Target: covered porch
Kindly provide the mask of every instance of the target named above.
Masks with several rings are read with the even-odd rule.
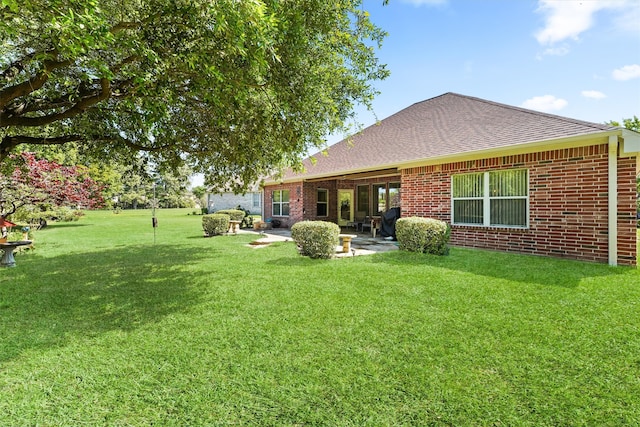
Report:
[[[377,236],[385,213],[392,209],[397,212],[401,205],[401,175],[397,168],[323,178],[318,178],[272,186],[265,188],[265,217],[279,220],[285,228],[303,220],[332,221],[349,232],[368,233],[373,236]]]

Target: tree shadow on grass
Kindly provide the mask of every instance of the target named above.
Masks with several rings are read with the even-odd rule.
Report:
[[[2,270],[0,276],[0,362],[9,360],[27,350],[46,349],[65,344],[69,339],[90,337],[114,330],[132,331],[143,325],[155,322],[170,314],[184,311],[198,303],[201,296],[193,285],[201,275],[188,269],[188,264],[204,257],[211,257],[212,251],[205,253],[197,248],[165,246],[145,246],[66,255],[50,258],[45,258],[35,254],[19,258],[17,268]]]
[[[37,232],[44,232],[52,230],[59,228],[67,228],[84,227],[92,225],[90,224],[74,222],[56,222],[54,223],[50,223],[45,226],[40,228]]]
[[[449,255],[443,256],[414,253],[403,251],[393,251],[373,256],[374,262],[401,266],[414,265],[445,269],[471,274],[479,277],[487,277],[512,281],[541,284],[546,286],[577,287],[584,278],[602,277],[626,274],[631,270],[627,267],[611,267],[607,265],[580,261],[529,255],[515,254],[493,251],[452,247]]]

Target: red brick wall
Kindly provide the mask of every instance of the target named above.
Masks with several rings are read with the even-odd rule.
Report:
[[[337,195],[337,186],[335,180],[328,180],[328,181],[304,183],[304,220],[315,220],[322,221],[337,222],[337,203],[336,199]],[[317,216],[317,189],[324,189],[328,190],[328,216]]]
[[[264,220],[270,218],[280,220],[284,228],[289,227],[297,222],[302,220],[303,216],[303,188],[302,183],[298,182],[297,183],[293,183],[270,186],[264,188],[264,199],[263,203],[265,215]],[[272,216],[272,193],[277,190],[289,190],[290,200],[289,207],[290,211],[289,216]]]
[[[602,145],[566,149],[407,169],[402,171],[402,216],[417,216],[437,218],[451,223],[451,174],[477,172],[500,169],[527,168],[529,172],[530,225],[528,229],[518,229],[466,226],[452,226],[451,241],[453,245],[569,258],[608,263],[608,185],[608,146]],[[635,188],[636,158],[618,158],[618,263],[624,265],[636,265]]]

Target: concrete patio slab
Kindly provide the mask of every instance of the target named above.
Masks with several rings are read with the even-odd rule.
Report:
[[[357,237],[353,238],[351,242],[351,249],[350,253],[341,252],[342,246],[339,246],[340,250],[336,254],[336,258],[349,257],[374,254],[398,249],[397,242],[379,237],[374,238],[368,233],[357,233]],[[259,237],[250,245],[255,248],[265,247],[274,242],[282,242],[293,241],[290,229],[271,229],[263,231],[245,230],[240,230],[240,233],[247,233],[254,234]]]

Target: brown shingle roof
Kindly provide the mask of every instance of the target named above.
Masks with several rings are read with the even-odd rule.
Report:
[[[587,122],[525,109],[453,93],[447,93],[440,96],[416,103],[367,128],[350,140],[344,140],[327,148],[328,155],[317,154],[315,165],[308,159],[304,161],[306,173],[301,174],[285,173],[285,180],[318,177],[394,167],[411,161],[445,157],[474,152],[512,147],[516,145],[600,133],[616,128],[607,125]]]

